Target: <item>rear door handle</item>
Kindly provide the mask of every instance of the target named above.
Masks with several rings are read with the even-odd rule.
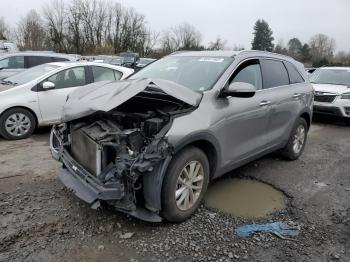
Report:
[[[265,101],[261,101],[259,105],[261,107],[266,106],[271,104],[271,101],[267,101],[263,100]]]
[[[294,93],[292,97],[294,98],[298,98],[302,96],[302,94],[300,93]]]

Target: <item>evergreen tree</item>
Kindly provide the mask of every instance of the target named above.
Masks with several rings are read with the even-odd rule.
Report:
[[[305,43],[302,47],[301,50],[302,59],[300,60],[303,62],[309,62],[311,59],[310,49],[309,45]]]
[[[289,55],[298,60],[302,59],[301,58],[301,51],[303,46],[301,42],[298,38],[293,38],[289,40],[288,45],[288,51]]]
[[[253,50],[272,51],[275,45],[271,42],[273,42],[274,38],[272,35],[273,33],[267,22],[262,19],[261,21],[260,19],[255,23],[254,28],[254,33],[253,31],[254,38],[252,42],[252,48]]]

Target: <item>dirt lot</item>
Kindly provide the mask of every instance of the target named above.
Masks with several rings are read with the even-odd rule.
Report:
[[[201,261],[332,261],[350,261],[350,127],[327,119],[319,119],[312,126],[304,154],[298,161],[287,162],[272,155],[263,158],[226,175],[224,179],[235,176],[263,181],[284,192],[288,197],[287,208],[261,219],[234,218],[215,210],[203,207],[189,220],[180,224],[155,224],[145,223],[138,220],[110,210],[92,210],[64,188],[56,176],[61,166],[51,158],[48,147],[48,129],[40,130],[30,139],[9,142],[0,139],[0,261]],[[244,223],[282,221],[298,226],[301,232],[294,240],[282,239],[272,234],[257,234],[249,238],[238,237],[233,230],[238,226]]]

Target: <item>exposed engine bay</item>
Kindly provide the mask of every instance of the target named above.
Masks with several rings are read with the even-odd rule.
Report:
[[[134,211],[142,199],[142,181],[141,176],[153,171],[156,166],[173,152],[172,146],[167,142],[165,135],[171,126],[174,117],[193,111],[193,107],[175,98],[162,93],[152,92],[143,92],[133,97],[116,108],[108,112],[97,112],[91,115],[55,127],[64,149],[90,174],[96,177],[104,188],[119,188],[122,197],[109,202],[117,209],[124,211]]]

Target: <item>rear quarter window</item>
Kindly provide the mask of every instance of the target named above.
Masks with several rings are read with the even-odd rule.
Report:
[[[66,58],[56,57],[51,57],[52,62],[61,62],[68,61],[70,60]]]
[[[51,62],[51,57],[41,56],[26,56],[25,59],[27,60],[26,64],[27,66],[25,67],[30,68],[39,65]]]
[[[263,87],[264,89],[269,88],[280,86],[289,85],[289,78],[287,70],[283,63],[283,62],[275,60],[266,59],[262,59],[260,62],[262,70],[263,82]]]
[[[297,70],[294,65],[289,62],[284,62],[285,65],[288,71],[289,76],[290,80],[290,84],[302,83],[305,82],[301,75],[300,74]]]

